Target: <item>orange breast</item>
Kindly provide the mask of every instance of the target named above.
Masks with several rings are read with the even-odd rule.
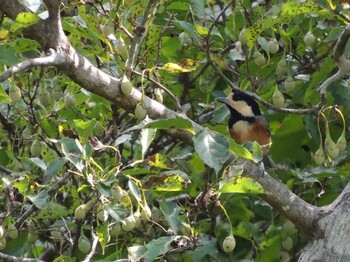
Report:
[[[229,129],[230,135],[235,141],[236,143],[241,144],[248,141],[255,141],[261,145],[264,154],[267,154],[271,144],[271,138],[267,122],[264,121],[258,118],[257,117],[253,123],[249,123],[242,120],[237,122]]]

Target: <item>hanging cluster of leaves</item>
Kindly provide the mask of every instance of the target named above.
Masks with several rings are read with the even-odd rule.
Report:
[[[234,176],[227,179],[224,164],[233,152],[239,157],[258,162],[262,159],[260,147],[255,144],[240,146],[227,137],[226,125],[227,109],[216,104],[215,98],[230,92],[229,79],[242,89],[258,94],[262,99],[278,107],[304,109],[316,105],[321,100],[316,90],[337,68],[331,56],[335,41],[350,16],[348,7],[335,1],[251,1],[247,0],[235,1],[170,0],[156,1],[102,1],[68,1],[62,5],[62,26],[71,43],[79,52],[105,72],[123,79],[121,89],[127,100],[134,88],[169,108],[180,111],[205,128],[199,130],[184,118],[148,119],[146,107],[142,100],[132,113],[78,86],[54,67],[34,68],[13,76],[0,84],[0,212],[0,251],[18,257],[38,257],[52,249],[56,261],[83,261],[88,254],[96,261],[112,261],[123,258],[133,261],[153,261],[164,258],[168,261],[196,261],[200,259],[211,261],[231,261],[236,258],[258,261],[286,261],[297,254],[306,242],[306,238],[257,196],[265,193],[259,184],[242,176],[242,166],[236,164],[230,169]],[[317,114],[287,114],[266,107],[265,114],[270,123],[273,139],[270,156],[284,167],[274,173],[292,190],[311,203],[324,204],[334,199],[347,180],[348,158],[345,129],[350,95],[347,80],[343,79],[330,86],[327,109]],[[38,43],[21,35],[21,30],[48,15],[43,4],[27,0],[27,4],[35,14],[21,13],[14,22],[6,17],[1,21],[0,38],[0,73],[19,62],[39,55]],[[185,144],[171,135],[175,128],[193,133],[193,145]],[[329,141],[330,136],[340,137],[337,154],[332,154]],[[136,46],[132,41],[141,24],[144,30]],[[146,23],[142,24],[144,12],[150,8]],[[134,60],[131,69],[126,65],[132,56]]]

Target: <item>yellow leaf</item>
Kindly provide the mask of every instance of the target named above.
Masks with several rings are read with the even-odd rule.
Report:
[[[194,70],[194,68],[192,68],[188,69],[183,67],[178,64],[170,62],[166,64],[160,69],[162,69],[170,73],[175,73],[173,74],[182,73],[190,72]]]
[[[9,31],[7,30],[0,30],[0,40],[4,40],[8,38],[9,34]]]
[[[172,169],[175,165],[175,163],[170,159],[162,155],[157,153],[157,154],[151,156],[146,159],[146,163],[151,166],[157,167],[163,169]]]

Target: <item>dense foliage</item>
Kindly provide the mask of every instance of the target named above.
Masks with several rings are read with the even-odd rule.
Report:
[[[185,114],[195,122],[207,128],[195,130],[189,121],[179,118],[164,120],[148,119],[142,100],[134,114],[80,87],[55,67],[38,67],[14,75],[0,84],[0,175],[1,179],[0,210],[0,248],[3,253],[21,257],[37,257],[52,249],[57,261],[82,261],[89,252],[94,261],[109,261],[125,258],[136,261],[153,261],[157,259],[169,261],[230,261],[237,259],[252,261],[288,261],[289,257],[297,256],[308,239],[259,197],[263,190],[250,179],[241,177],[242,165],[232,166],[234,178],[228,183],[223,165],[232,150],[242,157],[260,161],[259,147],[247,145],[248,150],[236,145],[227,138],[226,121],[228,110],[214,99],[230,92],[230,80],[242,89],[258,95],[265,102],[261,108],[270,124],[273,140],[270,155],[279,168],[267,172],[286,184],[288,188],[311,204],[324,205],[334,200],[348,180],[349,158],[345,137],[348,131],[343,120],[348,121],[350,96],[347,78],[331,83],[322,109],[314,106],[322,102],[317,88],[338,69],[332,58],[334,44],[350,17],[349,6],[341,1],[247,1],[164,0],[160,1],[116,1],[91,1],[66,1],[62,6],[62,26],[71,43],[78,51],[104,71],[119,78],[125,76],[122,90],[126,100],[132,86],[171,109]],[[38,44],[21,31],[38,18],[34,15],[23,14],[14,21],[2,15],[0,34],[0,72],[22,61],[42,55]],[[172,135],[174,127],[194,133],[193,144],[185,143]],[[37,1],[25,0],[26,5],[43,19],[48,15],[44,5]],[[133,35],[141,35],[137,44],[132,42]],[[131,71],[127,64],[133,56],[134,62]]]

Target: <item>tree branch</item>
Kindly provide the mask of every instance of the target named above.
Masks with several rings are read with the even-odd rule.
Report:
[[[246,172],[246,176],[251,178],[258,182],[267,192],[267,194],[261,196],[265,201],[278,210],[287,218],[292,222],[300,229],[305,232],[313,233],[314,226],[320,212],[320,209],[306,202],[292,192],[283,184],[274,179],[265,172],[265,175],[260,175],[260,166],[250,161],[245,161],[244,167]]]
[[[21,258],[9,255],[7,255],[3,253],[0,252],[0,259],[1,261],[10,262],[46,262],[44,261],[39,259],[25,258]]]
[[[322,96],[326,96],[326,91],[329,85],[334,82],[340,79],[345,75],[350,73],[350,60],[346,58],[345,59],[344,53],[346,45],[350,36],[350,24],[348,24],[344,29],[339,37],[335,46],[333,54],[333,58],[339,69],[337,73],[336,73],[330,77],[325,81],[322,84],[317,90],[319,91]]]
[[[9,78],[13,75],[20,72],[33,67],[44,66],[58,66],[63,63],[65,62],[65,61],[62,56],[57,54],[55,51],[51,50],[50,54],[48,56],[30,59],[24,61],[14,66],[13,66],[4,72],[0,75],[0,82],[2,82]]]

